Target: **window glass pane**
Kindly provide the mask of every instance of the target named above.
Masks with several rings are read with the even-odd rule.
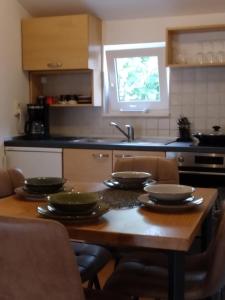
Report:
[[[160,102],[160,88],[159,79],[158,60],[158,56],[141,56],[139,57],[134,57],[116,58],[115,61],[116,70],[117,86],[118,102]]]

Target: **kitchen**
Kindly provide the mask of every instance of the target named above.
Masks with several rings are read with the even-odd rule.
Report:
[[[121,124],[131,123],[135,129],[135,137],[140,138],[142,137],[147,138],[154,137],[175,139],[178,135],[178,128],[177,121],[181,114],[187,116],[191,123],[191,131],[211,132],[213,125],[219,125],[224,130],[224,118],[225,104],[223,100],[225,90],[224,85],[225,75],[223,74],[224,66],[217,67],[171,68],[170,75],[170,111],[169,115],[161,117],[110,117],[102,115],[102,107],[85,107],[65,108],[67,107],[56,108],[52,107],[50,113],[50,133],[65,136],[108,137],[122,137],[117,129],[109,125],[112,118]],[[127,43],[127,44],[165,41],[166,36],[166,28],[173,27],[207,25],[222,23],[224,15],[220,13],[209,14],[205,14],[186,16],[166,16],[138,18],[125,20],[121,19],[113,20],[103,20],[103,44],[110,44]],[[27,72],[21,71],[21,49],[19,48],[14,57],[16,56],[18,69],[17,75],[22,82],[17,89],[7,91],[8,94],[2,93],[2,102],[7,113],[3,109],[1,119],[4,123],[2,138],[12,136],[23,133],[24,121],[24,115],[26,104],[30,101],[29,97],[28,76]],[[14,73],[7,67],[5,70],[5,77],[10,71],[10,75]],[[8,100],[10,96],[9,93],[15,93],[11,101]],[[3,150],[1,162],[5,165]],[[16,21],[20,24],[20,15]],[[4,53],[10,54],[7,48]],[[152,29],[157,25],[157,31]],[[41,16],[49,13],[42,12]],[[4,48],[8,45],[3,42]],[[10,47],[10,50],[14,49],[17,47]],[[55,14],[52,11],[49,15]],[[17,35],[21,34],[17,30]],[[29,16],[25,14],[23,17]],[[147,32],[144,28],[148,28]]]
[[[136,137],[167,136],[176,137],[178,133],[177,128],[177,120],[180,114],[184,114],[188,117],[192,124],[192,131],[210,131],[213,125],[220,125],[223,129],[225,125],[224,117],[225,107],[223,100],[225,91],[224,84],[224,68],[209,67],[211,68],[184,68],[171,70],[170,96],[170,114],[168,117],[156,118],[132,118],[132,123],[135,128]],[[20,19],[29,16],[28,12],[16,1],[1,1],[2,23],[10,24],[6,28],[2,25],[1,58],[2,65],[1,72],[1,76],[4,80],[1,85],[1,135],[1,152],[3,157],[3,150],[2,146],[4,137],[13,136],[22,133],[23,127],[15,116],[18,109],[18,103],[25,105],[29,100],[28,74],[21,69],[21,62]],[[215,13],[194,15],[188,16],[170,16],[150,18],[142,18],[130,20],[103,20],[103,44],[134,43],[161,41],[165,40],[165,31],[167,27],[203,25],[212,24],[223,24],[224,13]],[[51,121],[51,132],[57,134],[75,136],[119,136],[118,131],[114,130],[109,124],[110,119],[102,116],[101,108],[90,108],[70,109],[55,109]],[[131,122],[131,120],[126,118],[116,118],[116,121],[122,124]],[[3,11],[12,11],[13,13],[11,18],[6,17]]]

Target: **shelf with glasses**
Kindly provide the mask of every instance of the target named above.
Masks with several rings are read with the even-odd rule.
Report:
[[[223,25],[211,25],[191,27],[171,28],[167,28],[166,47],[166,62],[167,66],[172,67],[198,67],[225,66],[225,24]]]

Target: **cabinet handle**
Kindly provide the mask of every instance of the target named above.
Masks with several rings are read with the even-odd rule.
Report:
[[[109,154],[95,153],[92,154],[93,158],[94,158],[98,160],[105,159],[109,158]]]
[[[116,153],[115,158],[121,158],[134,157],[133,155],[127,154],[117,154]]]
[[[62,67],[62,63],[60,62],[51,62],[46,65],[50,68],[61,68]]]

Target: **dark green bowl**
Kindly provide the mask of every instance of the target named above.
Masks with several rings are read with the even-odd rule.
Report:
[[[49,204],[59,210],[69,212],[73,211],[82,212],[89,211],[95,207],[99,199],[99,197],[98,193],[94,192],[58,192],[60,193],[53,194],[48,196],[48,200]]]
[[[28,189],[28,191],[35,193],[47,194],[56,192],[62,188],[66,181],[64,178],[58,177],[31,177],[33,178],[29,178],[25,179],[24,183],[26,188]]]

